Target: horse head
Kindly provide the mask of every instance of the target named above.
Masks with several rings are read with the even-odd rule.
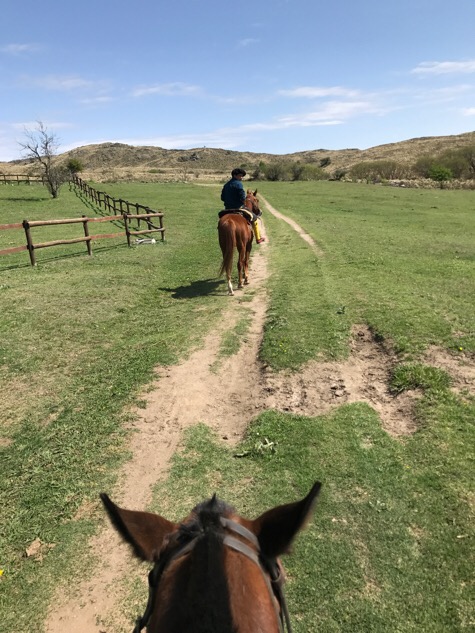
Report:
[[[257,189],[253,192],[247,189],[246,195],[245,206],[257,216],[259,217],[263,214],[259,206],[259,199],[255,196],[257,196]]]
[[[278,557],[287,552],[297,533],[302,529],[312,513],[321,485],[318,481],[303,500],[272,508],[253,520],[242,518],[232,507],[214,497],[195,507],[183,521],[176,523],[156,514],[127,510],[119,507],[104,493],[101,497],[112,524],[138,557],[154,564],[149,576],[149,600],[144,616],[138,620],[134,633],[139,633],[146,625],[148,633],[251,633],[258,631],[265,633],[279,633],[285,621],[289,627],[287,612],[283,596],[281,567]]]

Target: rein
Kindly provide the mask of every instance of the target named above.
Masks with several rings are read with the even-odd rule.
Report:
[[[221,516],[220,521],[223,527],[233,533],[245,539],[257,548],[257,551],[239,539],[227,534],[221,538],[224,545],[244,555],[257,564],[263,575],[271,595],[275,596],[280,608],[280,612],[276,609],[278,613],[279,628],[282,633],[287,629],[287,633],[292,633],[290,619],[283,589],[283,578],[276,559],[269,559],[261,553],[258,539],[253,533],[242,525]],[[147,605],[143,616],[138,618],[133,633],[139,633],[147,626],[154,609],[159,582],[167,567],[176,559],[191,552],[199,539],[203,537],[202,533],[176,549],[169,552],[164,552],[157,560],[149,575],[149,596]]]

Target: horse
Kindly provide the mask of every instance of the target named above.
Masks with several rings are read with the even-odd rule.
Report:
[[[183,522],[175,523],[157,514],[123,509],[119,507],[103,492],[100,496],[112,524],[140,559],[154,563],[149,575],[149,599],[144,615],[137,620],[133,633],[139,633],[146,627],[147,633],[273,633],[284,633],[284,624],[291,633],[290,622],[283,592],[283,570],[278,557],[287,552],[296,535],[304,526],[311,515],[321,486],[317,481],[305,498],[299,501],[274,507],[253,520],[243,518],[230,506],[214,496],[197,505]]]
[[[244,284],[249,284],[248,273],[249,259],[252,246],[253,232],[251,227],[248,221],[238,209],[222,216],[219,221],[218,226],[219,243],[222,251],[223,259],[219,275],[226,274],[229,295],[234,295],[231,279],[231,273],[233,262],[234,247],[238,249],[238,260],[237,264],[238,272],[238,288],[242,288]],[[258,199],[256,197],[258,191],[247,190],[245,202],[243,206],[254,215],[260,216],[261,212]]]

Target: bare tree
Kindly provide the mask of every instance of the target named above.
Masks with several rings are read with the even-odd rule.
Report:
[[[57,136],[48,130],[46,126],[39,120],[37,126],[34,130],[25,129],[25,141],[19,143],[21,149],[25,157],[33,160],[40,164],[43,171],[43,177],[45,184],[53,198],[58,198],[60,187],[68,180],[67,171],[63,168],[57,166],[53,160],[59,146],[59,142]]]

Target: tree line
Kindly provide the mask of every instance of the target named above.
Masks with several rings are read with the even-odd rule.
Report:
[[[427,154],[420,157],[412,164],[404,164],[394,160],[361,161],[346,169],[342,168],[331,170],[331,159],[327,157],[315,162],[293,161],[286,159],[253,165],[243,164],[242,167],[247,170],[251,178],[255,180],[282,181],[317,180],[342,180],[363,181],[376,183],[393,180],[414,180],[422,178],[429,179],[442,184],[454,179],[461,180],[475,180],[475,145],[445,151],[439,154]]]

